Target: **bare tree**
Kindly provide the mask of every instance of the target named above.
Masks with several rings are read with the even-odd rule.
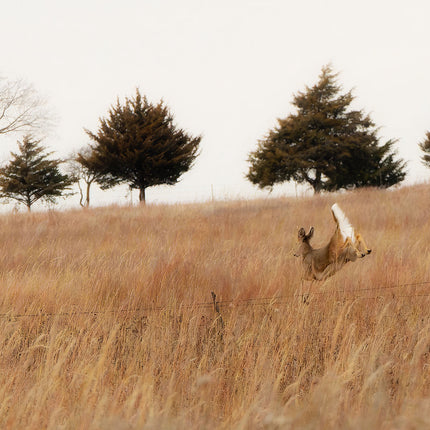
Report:
[[[89,161],[93,155],[92,149],[88,146],[80,149],[78,153],[72,154],[68,159],[68,174],[78,186],[80,197],[80,207],[89,207],[90,203],[90,191],[91,185],[95,182],[99,184],[102,188],[102,189],[108,185],[113,186],[116,182],[116,180],[91,169],[88,166]],[[82,181],[84,183],[83,187]]]
[[[67,160],[68,166],[67,170],[70,177],[72,177],[74,181],[77,185],[79,190],[80,199],[79,203],[81,207],[89,207],[90,203],[90,188],[92,183],[96,180],[96,176],[83,166],[78,160],[78,154],[73,153]],[[81,181],[85,183],[85,192],[84,190]]]
[[[46,102],[36,91],[33,86],[20,79],[14,80],[10,80],[0,77],[0,135],[16,132],[31,133],[39,133],[47,128],[51,121],[51,116],[46,107]]]

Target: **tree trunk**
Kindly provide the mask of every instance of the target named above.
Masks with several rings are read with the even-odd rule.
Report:
[[[311,185],[313,189],[315,194],[319,194],[322,190],[323,189],[323,185],[321,179],[322,175],[320,171],[316,171],[315,174],[315,178],[310,177],[306,171],[303,171],[302,174],[303,178],[307,183]]]
[[[80,197],[79,203],[81,207],[85,207],[83,203],[83,197],[84,199],[82,188],[78,179],[77,183],[79,191]]]
[[[30,196],[27,193],[26,198],[26,204],[28,212],[31,212],[31,204],[32,204]]]
[[[87,181],[86,194],[86,201],[85,206],[88,208],[90,204],[90,191],[91,183],[92,183],[90,180],[88,183]]]
[[[314,190],[314,194],[319,194],[321,192],[322,188],[321,183],[316,182],[312,183],[312,185]]]
[[[311,184],[313,186],[314,192],[315,194],[319,194],[321,192],[322,188],[321,173],[320,171],[316,171],[315,178]]]
[[[139,201],[141,204],[145,204],[146,203],[145,196],[145,187],[141,187],[139,190]]]

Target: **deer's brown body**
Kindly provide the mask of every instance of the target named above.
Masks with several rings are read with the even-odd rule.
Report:
[[[299,247],[294,256],[302,256],[303,274],[303,279],[313,281],[321,281],[326,279],[341,269],[346,263],[355,261],[365,256],[372,251],[368,248],[360,234],[355,234],[353,229],[349,222],[337,205],[333,205],[332,211],[336,224],[336,229],[328,244],[323,247],[315,249],[311,246],[310,241],[314,232],[313,226],[307,235],[303,227],[298,232]],[[337,206],[336,210],[333,209]]]

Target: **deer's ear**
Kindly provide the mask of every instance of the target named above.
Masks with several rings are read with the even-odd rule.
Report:
[[[300,239],[304,239],[306,235],[304,228],[300,228],[298,232],[298,238]]]
[[[311,239],[314,233],[314,227],[311,227],[309,231],[309,232],[306,237],[308,238],[306,239]]]

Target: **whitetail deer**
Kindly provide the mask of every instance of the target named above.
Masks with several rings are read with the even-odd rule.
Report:
[[[321,248],[315,249],[309,244],[314,232],[313,226],[307,235],[303,227],[298,232],[299,247],[294,255],[297,257],[302,256],[303,260],[303,279],[313,281],[322,281],[333,275],[343,267],[346,263],[355,261],[359,258],[364,257],[371,252],[361,235],[359,233],[355,233],[354,229],[345,215],[338,205],[334,204],[331,209],[336,225],[336,229],[332,237],[327,245]]]

